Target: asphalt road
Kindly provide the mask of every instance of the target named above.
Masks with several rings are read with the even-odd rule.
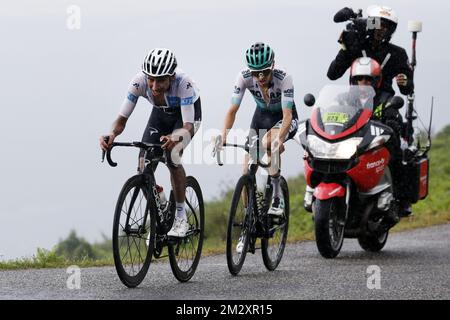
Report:
[[[179,283],[173,276],[168,262],[152,264],[144,281],[137,289],[128,289],[122,285],[113,267],[93,268],[80,269],[80,289],[68,289],[67,282],[70,275],[63,269],[0,271],[0,299],[114,299],[189,300],[218,299],[223,300],[248,299],[253,300],[296,299],[450,299],[450,224],[439,226],[391,235],[385,248],[381,253],[375,254],[364,252],[359,246],[356,240],[346,239],[340,255],[335,260],[325,260],[319,255],[314,242],[306,242],[288,245],[281,263],[277,270],[273,272],[266,271],[259,251],[254,255],[248,255],[241,273],[236,277],[229,275],[225,255],[220,255],[202,258],[196,273],[189,283]],[[378,275],[373,270],[379,271],[379,281],[373,278]],[[373,269],[369,266],[378,266]]]

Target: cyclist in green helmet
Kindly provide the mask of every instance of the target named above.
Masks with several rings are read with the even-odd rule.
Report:
[[[252,45],[245,53],[247,68],[238,73],[230,107],[226,115],[222,135],[222,142],[226,143],[228,132],[232,127],[246,89],[251,93],[256,103],[256,109],[250,127],[250,132],[247,138],[247,143],[253,152],[251,153],[261,155],[265,150],[274,165],[269,169],[273,190],[272,204],[268,214],[280,217],[284,212],[284,201],[280,186],[280,164],[277,160],[279,155],[284,151],[284,143],[294,137],[298,127],[298,117],[294,101],[294,91],[292,77],[280,68],[275,68],[275,54],[272,48],[266,44],[259,42]],[[248,170],[249,157],[245,156],[244,173]],[[260,147],[262,152],[258,152]]]

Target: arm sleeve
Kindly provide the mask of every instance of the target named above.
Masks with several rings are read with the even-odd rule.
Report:
[[[127,118],[131,115],[135,107],[138,100],[139,96],[142,96],[145,89],[145,82],[142,81],[142,76],[138,75],[134,77],[130,83],[128,91],[126,97],[123,102],[119,111],[119,115]]]
[[[281,97],[282,108],[286,108],[291,109],[294,107],[294,91],[293,80],[291,75],[287,75],[283,80],[282,85],[282,99]]]
[[[180,83],[179,89],[180,105],[182,116],[183,123],[194,123],[195,112],[194,105],[194,99],[196,95],[193,82],[187,78]]]
[[[192,105],[188,105],[184,106],[181,108],[182,118],[183,123],[194,123],[195,116],[195,112],[194,105],[190,104]]]
[[[336,57],[332,62],[328,70],[327,75],[330,80],[336,80],[340,78],[344,75],[348,68],[350,68],[353,61],[357,57],[354,57],[346,50],[341,49]]]
[[[241,103],[245,93],[245,88],[246,90],[245,82],[242,73],[239,73],[236,79],[234,90],[231,100],[231,104],[235,105],[240,106]]]
[[[399,86],[400,92],[404,95],[408,95],[413,93],[414,91],[414,86],[413,73],[411,68],[409,62],[408,56],[405,50],[404,51],[403,49],[399,51],[398,56],[398,60],[394,65],[398,66],[398,68],[395,72],[395,77],[399,74],[405,74],[408,79],[407,83],[408,82],[406,86]]]

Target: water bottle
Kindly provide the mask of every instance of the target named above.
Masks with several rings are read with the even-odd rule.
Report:
[[[162,186],[157,185],[156,187],[160,200],[160,205],[161,209],[165,209],[167,202],[167,200]]]

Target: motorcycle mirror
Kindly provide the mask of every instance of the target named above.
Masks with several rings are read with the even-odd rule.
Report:
[[[388,103],[386,107],[391,107],[395,109],[401,109],[404,105],[404,99],[398,96],[394,96]]]
[[[310,107],[314,106],[315,102],[315,98],[314,95],[310,94],[306,94],[304,98],[304,102],[306,106]]]

